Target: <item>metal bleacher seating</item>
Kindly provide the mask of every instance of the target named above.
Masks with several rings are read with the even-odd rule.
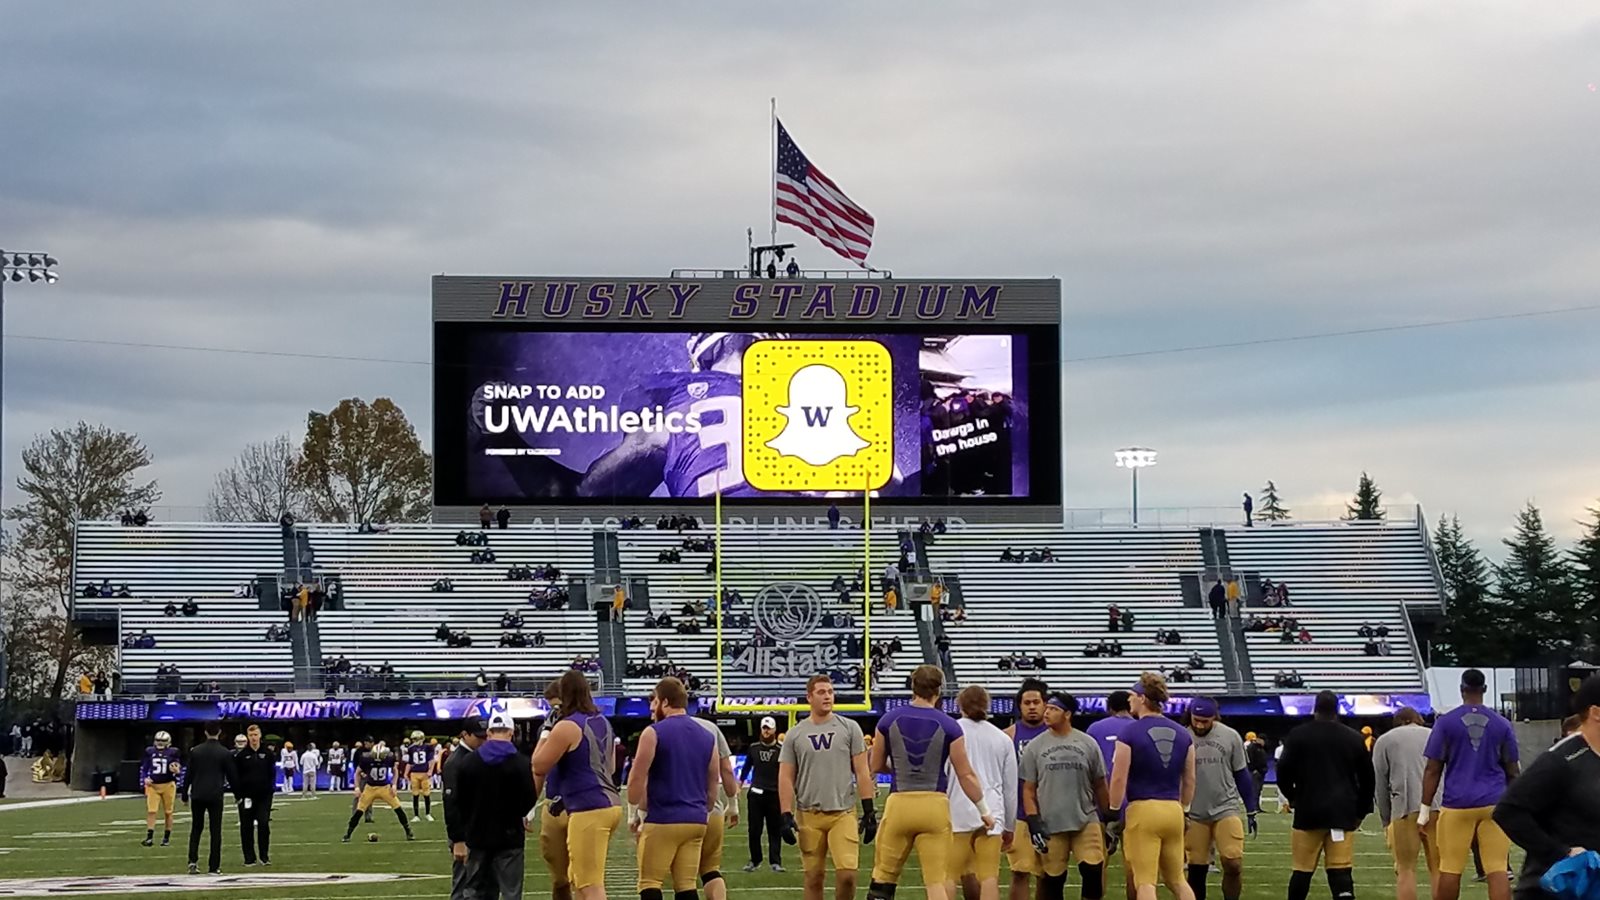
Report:
[[[1022,678],[1037,675],[1053,685],[1082,693],[1102,693],[1131,686],[1142,671],[1187,666],[1191,654],[1198,651],[1206,666],[1193,672],[1193,690],[1219,692],[1225,681],[1215,626],[1206,610],[1183,606],[1180,574],[1198,571],[1203,563],[1197,530],[1069,530],[1046,526],[973,526],[934,537],[927,554],[934,576],[958,576],[968,619],[962,624],[945,623],[955,667],[962,683],[984,683],[997,693],[1015,691]],[[1000,670],[996,661],[1011,654],[1044,655],[1050,666],[1042,672]],[[1107,605],[1115,603],[1123,612],[1135,612],[1135,631],[1112,633],[1108,630]],[[1123,657],[1084,657],[1084,646],[1113,638],[1124,646]],[[1054,562],[1008,562],[999,558],[1007,548],[1020,553],[1049,547]],[[1158,629],[1178,629],[1184,641],[1178,645],[1158,645],[1153,638]]]
[[[836,574],[848,580],[861,568],[865,554],[861,530],[788,529],[725,527],[721,533],[723,587],[740,592],[743,601],[727,611],[730,616],[749,612],[763,587],[782,582],[802,583],[816,592],[826,612],[852,614],[855,628],[818,628],[805,643],[825,644],[837,636],[863,633],[862,592],[853,592],[850,605],[841,604],[830,586]],[[618,531],[621,568],[627,578],[647,577],[651,612],[671,614],[675,624],[685,603],[700,602],[710,607],[716,595],[715,576],[706,572],[712,553],[682,550],[682,540],[712,538],[713,531]],[[879,674],[874,692],[906,694],[905,677],[923,660],[915,621],[903,606],[894,615],[885,614],[878,588],[884,568],[900,556],[897,532],[882,528],[872,530],[866,590],[874,601],[870,638],[875,642],[899,639],[903,649],[894,658],[894,667]],[[652,644],[659,640],[667,650],[666,657],[702,680],[701,694],[715,695],[715,627],[706,627],[697,635],[678,634],[674,629],[644,628],[646,610],[638,607],[627,612],[629,660],[643,661]],[[774,679],[736,671],[728,659],[724,666],[724,695],[744,697],[797,696],[805,678]],[[752,629],[724,627],[724,642],[746,642],[752,638]],[[648,690],[656,679],[634,677],[623,681],[630,694]],[[678,549],[681,562],[658,562],[659,553],[667,549]],[[861,665],[859,657],[843,665]]]
[[[323,661],[344,657],[353,664],[390,665],[416,688],[429,683],[470,679],[481,669],[492,679],[503,671],[526,690],[529,678],[541,683],[559,675],[576,658],[596,655],[598,641],[592,612],[569,610],[535,611],[527,600],[531,588],[552,583],[508,580],[506,571],[514,565],[559,567],[563,578],[588,574],[593,564],[592,530],[518,527],[486,530],[495,563],[471,563],[473,547],[456,545],[457,525],[398,525],[378,534],[360,534],[347,525],[306,525],[318,574],[338,574],[342,588],[342,608],[326,610],[318,617]],[[544,632],[544,647],[499,648],[501,615],[510,609],[523,614],[525,635]],[[440,622],[473,638],[471,647],[449,647],[434,636]],[[439,578],[453,581],[454,591],[437,593],[431,587]]]
[[[1421,665],[1408,627],[1407,612],[1439,611],[1440,598],[1426,536],[1417,521],[1321,524],[1284,523],[1227,529],[1225,538],[1234,570],[1254,572],[1288,586],[1291,606],[1286,609],[1255,609],[1247,612],[1263,616],[1292,616],[1313,635],[1311,644],[1284,644],[1278,633],[1249,633],[1247,637],[1258,689],[1274,691],[1273,677],[1278,671],[1297,670],[1310,690],[1328,687],[1370,692],[1423,690]],[[1365,656],[1366,639],[1356,633],[1363,623],[1388,626],[1391,656]]]
[[[120,649],[124,688],[137,691],[154,684],[155,670],[162,664],[177,665],[181,674],[180,688],[188,690],[199,680],[288,686],[293,680],[289,644],[264,644],[266,627],[284,622],[283,615],[262,611],[254,595],[240,595],[239,588],[282,569],[282,539],[276,523],[152,523],[143,527],[125,527],[116,522],[85,521],[77,527],[74,577],[76,610],[117,613],[120,637],[148,631],[158,642],[153,649]],[[132,598],[83,597],[82,587],[104,583],[128,586]],[[168,601],[179,604],[192,597],[201,611],[196,617],[162,615]]]

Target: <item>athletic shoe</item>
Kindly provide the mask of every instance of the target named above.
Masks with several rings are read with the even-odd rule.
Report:
[[[199,873],[198,863],[189,863],[187,867],[188,874],[193,875],[198,875]]]
[[[153,838],[148,837],[140,842],[142,847],[153,847]]]
[[[207,874],[210,875],[219,876],[224,873],[219,868],[209,869]]]
[[[425,817],[426,821],[430,822],[435,822],[435,818],[431,814],[427,814]]]
[[[773,863],[770,867],[772,872],[779,873],[785,872],[785,868],[781,864]]]
[[[260,865],[267,866],[271,865],[270,859],[264,856],[260,858]]]
[[[164,838],[161,842],[160,846],[165,847],[170,846],[170,838]]]
[[[742,871],[745,873],[750,873],[757,871],[760,865],[759,863],[751,862],[743,866]]]
[[[405,833],[407,841],[414,841],[415,837],[414,833],[408,828]]]
[[[250,867],[254,867],[259,864],[254,860],[251,860],[244,862],[244,866],[248,868]]]
[[[341,838],[343,843],[349,843],[351,839],[348,834]]]

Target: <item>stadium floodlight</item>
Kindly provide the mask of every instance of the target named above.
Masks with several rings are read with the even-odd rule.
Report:
[[[1127,447],[1115,451],[1116,466],[1130,469],[1132,476],[1132,523],[1138,525],[1138,473],[1141,468],[1154,466],[1157,462],[1157,450],[1141,447]]]
[[[3,341],[4,311],[4,286],[7,279],[13,282],[21,282],[25,279],[31,283],[55,284],[58,280],[58,274],[54,269],[59,263],[53,256],[43,252],[20,252],[0,250],[0,341]],[[3,353],[0,353],[0,408],[3,408]],[[3,432],[3,421],[0,421],[0,432]]]

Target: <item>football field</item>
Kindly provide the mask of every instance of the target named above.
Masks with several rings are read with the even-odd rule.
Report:
[[[279,797],[273,810],[271,867],[243,867],[236,817],[231,806],[225,808],[222,877],[185,875],[189,815],[180,805],[171,847],[140,847],[144,832],[142,799],[121,798],[39,808],[0,807],[0,896],[112,896],[250,898],[263,897],[314,900],[366,897],[394,900],[446,897],[450,867],[440,804],[435,803],[435,822],[415,822],[416,841],[408,843],[390,811],[375,809],[373,825],[360,825],[350,845],[339,842],[351,810],[349,795],[323,794],[318,800]],[[730,829],[723,862],[730,896],[739,900],[797,900],[800,893],[799,859],[794,847],[784,846],[785,873],[738,871],[748,859],[748,838],[743,822]],[[1245,897],[1250,900],[1282,900],[1288,879],[1289,815],[1262,813],[1260,835],[1246,843]],[[1356,835],[1357,897],[1392,897],[1394,878],[1381,834]],[[632,838],[625,833],[615,836],[608,865],[607,892],[612,898],[636,897]],[[530,835],[527,886],[529,896],[549,896],[549,879]],[[921,897],[920,873],[913,857],[898,896]],[[1121,900],[1121,855],[1112,860],[1108,896]],[[1468,875],[1462,897],[1484,900],[1487,892]],[[863,847],[859,897],[864,896],[872,847]],[[1076,869],[1070,871],[1068,897],[1080,897]],[[1329,896],[1320,873],[1313,885],[1312,898]],[[1208,900],[1220,900],[1219,875],[1212,874]],[[1419,879],[1426,898],[1426,873]],[[1002,898],[1008,874],[1002,869]],[[202,840],[202,869],[207,850]]]

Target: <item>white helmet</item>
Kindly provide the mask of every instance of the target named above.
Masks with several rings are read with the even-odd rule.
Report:
[[[425,736],[422,730],[414,730],[410,736],[412,741],[421,741]]]
[[[154,737],[155,746],[160,749],[167,749],[171,744],[171,737],[169,733],[165,731],[157,731]]]
[[[242,734],[236,734],[234,741],[235,748],[244,748],[248,742],[246,735]]]

